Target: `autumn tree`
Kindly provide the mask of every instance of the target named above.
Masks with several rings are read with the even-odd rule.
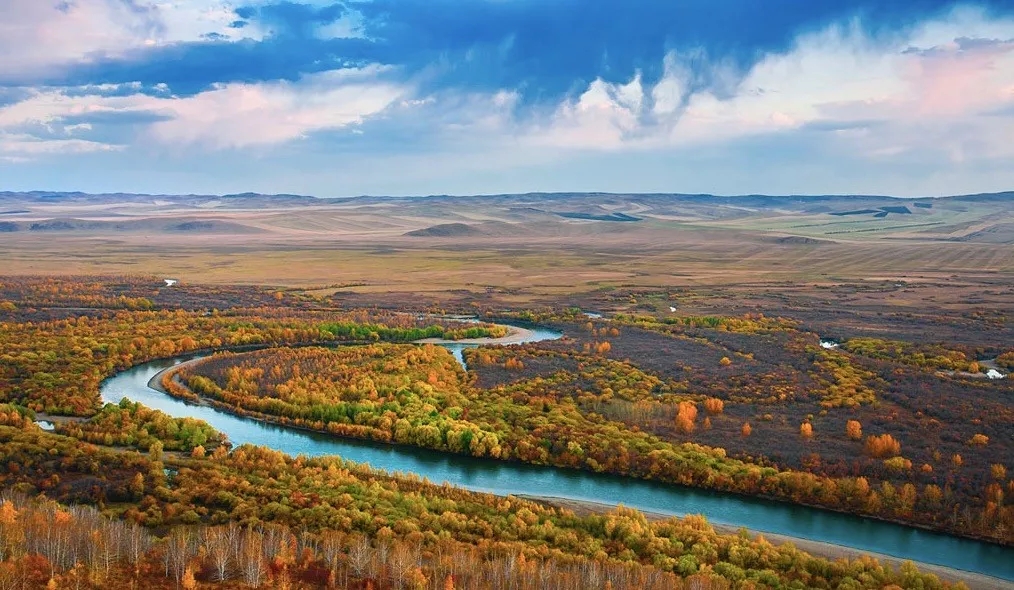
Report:
[[[980,433],[972,436],[968,443],[970,446],[974,446],[983,447],[987,446],[989,442],[989,437],[985,435]]]
[[[155,440],[149,447],[148,451],[152,461],[159,462],[163,459],[163,452],[164,446],[162,442]]]
[[[182,578],[180,582],[180,587],[184,590],[194,590],[197,588],[197,584],[192,568],[188,567],[184,571]]]
[[[18,511],[13,502],[4,499],[0,506],[0,563],[12,555],[13,552],[23,538],[23,534],[22,527],[17,523]]]
[[[239,553],[241,534],[239,527],[234,522],[226,526],[208,528],[204,530],[203,545],[214,569],[214,573],[216,581],[223,581],[229,578],[233,562],[233,556]]]
[[[865,441],[865,449],[868,454],[875,458],[887,458],[900,455],[901,451],[901,445],[894,437],[889,434],[873,435],[867,437]]]
[[[358,534],[349,545],[348,554],[348,565],[354,577],[360,580],[364,578],[373,559],[373,549],[368,539]]]
[[[507,359],[503,367],[508,370],[515,370],[519,371],[524,369],[525,366],[523,362],[515,357],[510,357],[512,358]]]
[[[186,527],[174,527],[163,544],[163,560],[166,576],[174,580],[178,586],[182,581],[188,568],[188,562],[196,552],[197,546],[196,539],[192,530]]]
[[[678,405],[678,410],[676,418],[676,427],[679,432],[683,434],[691,434],[695,428],[695,422],[698,411],[695,403],[688,401],[681,401]]]
[[[846,424],[846,434],[849,439],[854,440],[860,440],[862,437],[862,427],[860,422],[856,420],[848,420]]]
[[[259,531],[247,527],[240,536],[240,545],[237,558],[243,581],[249,586],[256,588],[262,584],[266,573],[265,568],[263,534]]]
[[[724,410],[724,402],[722,399],[711,397],[704,400],[704,408],[708,413],[713,415],[717,414],[721,414]]]

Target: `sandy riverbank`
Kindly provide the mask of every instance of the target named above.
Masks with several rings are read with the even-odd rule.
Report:
[[[896,558],[888,555],[866,552],[839,545],[784,535],[765,533],[750,532],[755,535],[759,534],[773,544],[791,543],[797,548],[812,555],[833,560],[844,558],[853,559],[863,555],[875,558],[882,564],[897,569],[907,560]],[[972,590],[1014,590],[1014,583],[990,576],[922,562],[913,562],[921,571],[934,574],[943,581],[954,583],[962,582]],[[523,495],[519,497],[570,510],[579,515],[600,514],[614,509],[615,505],[554,497]],[[738,534],[739,527],[710,523],[716,531],[723,534]],[[650,521],[668,520],[674,516],[664,514],[642,511]]]

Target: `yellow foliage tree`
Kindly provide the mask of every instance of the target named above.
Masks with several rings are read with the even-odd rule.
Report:
[[[866,452],[871,456],[877,458],[887,458],[899,455],[901,454],[901,443],[888,433],[882,435],[877,435],[867,436],[865,444]]]
[[[686,401],[679,402],[678,413],[676,419],[676,427],[678,431],[684,434],[691,434],[695,428],[695,422],[698,411],[695,403]]]
[[[968,442],[969,445],[974,446],[984,447],[988,445],[989,441],[989,437],[983,434],[975,434]]]
[[[704,402],[704,406],[706,411],[710,414],[721,414],[724,410],[724,401],[718,398],[707,398]]]
[[[184,572],[181,582],[181,587],[185,590],[193,590],[197,588],[197,584],[192,568],[187,567]]]

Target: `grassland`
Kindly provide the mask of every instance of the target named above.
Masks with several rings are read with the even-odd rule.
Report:
[[[4,217],[9,230],[0,234],[0,252],[5,274],[76,275],[144,274],[175,277],[194,284],[250,284],[307,287],[343,286],[346,291],[378,293],[397,291],[444,293],[458,288],[478,293],[497,289],[519,294],[519,300],[613,287],[757,284],[761,282],[835,282],[843,279],[937,281],[957,275],[966,280],[1008,282],[1014,273],[1014,216],[1007,198],[924,200],[918,208],[914,202],[876,198],[779,198],[705,199],[642,195],[524,195],[499,197],[325,201],[261,197],[171,201],[138,197],[126,205],[123,198],[65,198],[9,197],[18,214]],[[604,216],[623,213],[637,222],[616,222],[576,219],[562,215]],[[910,213],[839,215],[852,209],[875,211],[879,208],[906,208]],[[437,226],[452,229],[429,236],[425,229]]]
[[[773,244],[757,239],[718,242],[696,231],[692,234],[655,240],[648,235],[642,244],[602,241],[592,247],[578,243],[481,241],[450,243],[408,243],[404,240],[368,245],[347,242],[265,243],[236,243],[210,238],[187,239],[181,242],[71,237],[22,237],[0,240],[0,253],[6,274],[35,275],[85,275],[140,274],[182,278],[184,282],[210,284],[259,284],[306,287],[339,284],[359,292],[472,290],[481,292],[488,288],[519,289],[535,294],[559,294],[611,286],[682,286],[791,281],[835,282],[844,279],[925,281],[948,279],[957,274],[964,279],[1007,281],[1014,273],[1014,250],[1010,246],[939,242],[920,244],[874,243],[798,244]]]

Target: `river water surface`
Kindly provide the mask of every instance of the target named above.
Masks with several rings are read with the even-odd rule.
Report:
[[[448,482],[464,488],[503,495],[514,494],[550,496],[628,506],[648,511],[675,515],[702,514],[712,522],[847,546],[869,552],[874,552],[1014,580],[1014,549],[818,509],[609,475],[467,457],[402,446],[349,440],[273,425],[178,400],[148,387],[149,380],[163,370],[193,357],[182,357],[139,365],[106,380],[101,386],[102,401],[116,403],[125,397],[176,417],[195,417],[206,421],[237,445],[248,443],[264,446],[295,456],[335,455],[390,472],[414,473],[436,483]],[[537,328],[528,341],[558,338],[561,334]]]

